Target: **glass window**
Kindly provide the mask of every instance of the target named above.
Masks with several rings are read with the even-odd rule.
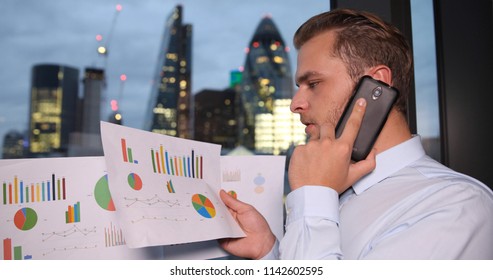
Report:
[[[415,78],[416,104],[417,131],[421,136],[427,154],[440,161],[440,133],[437,78],[436,55],[434,21],[433,4],[433,0],[411,0],[412,33],[413,39]]]

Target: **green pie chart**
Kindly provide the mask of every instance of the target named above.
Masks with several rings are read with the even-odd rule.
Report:
[[[94,193],[95,199],[98,205],[102,208],[109,211],[115,211],[116,209],[110,193],[108,181],[108,175],[104,175],[97,181],[95,186]]]
[[[32,229],[36,224],[38,219],[37,213],[31,208],[26,207],[19,210],[15,213],[14,219],[14,223],[17,228],[24,231]]]

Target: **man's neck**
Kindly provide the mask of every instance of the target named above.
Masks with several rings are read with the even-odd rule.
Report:
[[[405,116],[401,113],[394,109],[392,109],[386,122],[380,134],[375,143],[374,147],[376,150],[377,154],[382,152],[395,146],[410,139],[412,136],[407,123]]]

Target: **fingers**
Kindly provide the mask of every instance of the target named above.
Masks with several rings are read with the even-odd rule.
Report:
[[[349,171],[350,177],[348,180],[352,186],[352,184],[353,184],[363,176],[369,173],[375,169],[376,165],[376,151],[377,150],[373,149],[371,151],[366,158],[367,159],[351,164],[350,167],[350,173]]]
[[[220,196],[221,200],[225,203],[226,206],[236,212],[240,212],[249,206],[249,205],[238,200],[234,198],[223,190],[220,190]]]
[[[340,138],[345,139],[343,140],[352,143],[354,143],[359,131],[363,118],[366,108],[367,101],[363,98],[358,99],[346,124],[343,132]]]
[[[340,138],[345,138],[344,141],[348,141],[354,143],[355,140],[362,122],[366,107],[366,101],[363,97],[357,100],[357,101],[346,124],[343,132]],[[310,136],[310,141],[322,139],[326,138],[331,139],[335,139],[335,132],[334,128],[329,123],[325,123],[320,126],[318,130],[314,130]]]

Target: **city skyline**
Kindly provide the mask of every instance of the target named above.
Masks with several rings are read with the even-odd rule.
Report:
[[[0,97],[2,101],[0,117],[0,135],[2,144],[5,134],[11,130],[22,132],[28,128],[29,94],[32,67],[38,64],[51,63],[65,65],[78,68],[82,73],[86,67],[102,67],[106,64],[107,80],[104,108],[102,116],[103,120],[107,119],[109,112],[109,100],[120,97],[120,106],[124,119],[124,125],[142,129],[144,114],[150,93],[151,82],[166,17],[177,4],[183,5],[185,22],[192,24],[194,30],[193,41],[192,94],[204,89],[225,89],[229,84],[229,74],[243,65],[245,57],[244,51],[257,25],[265,15],[270,15],[278,27],[287,44],[293,50],[290,54],[291,63],[295,66],[295,52],[291,42],[292,35],[299,25],[313,15],[329,9],[329,1],[310,1],[309,7],[300,1],[250,1],[246,3],[239,1],[147,1],[138,5],[129,1],[118,1],[101,3],[94,1],[52,1],[40,4],[35,1],[24,1],[20,3],[9,0],[2,4],[0,23],[9,29],[0,31],[0,51],[4,65],[4,74],[0,79]],[[106,60],[96,52],[98,44],[95,36],[99,34],[111,40]],[[128,76],[124,84],[119,78],[122,73]],[[122,9],[117,15],[116,4],[122,4]],[[218,50],[222,55],[216,55],[210,50]]]

